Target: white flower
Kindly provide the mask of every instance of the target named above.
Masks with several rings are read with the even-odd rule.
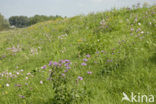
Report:
[[[142,23],[138,23],[139,27],[141,24]]]
[[[145,33],[143,32],[145,31],[141,31],[141,34]]]
[[[7,82],[6,86],[9,87],[10,86]]]
[[[25,78],[28,79],[28,77]]]
[[[43,84],[43,81],[40,81],[40,84]]]
[[[19,75],[19,72],[16,72],[17,75]]]

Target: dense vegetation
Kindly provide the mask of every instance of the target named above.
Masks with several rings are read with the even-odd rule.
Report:
[[[29,18],[26,16],[11,16],[9,19],[9,21],[10,25],[17,26],[15,27],[21,28],[29,26],[37,23],[40,22],[51,20],[55,20],[59,18],[60,19],[63,17],[59,16],[55,15],[57,16],[50,16],[40,15],[36,15],[34,16]]]
[[[124,8],[120,10],[113,10],[101,13],[91,14],[84,16],[75,16],[75,17],[52,21],[43,22],[26,28],[15,30],[11,30],[6,32],[0,33],[0,104],[123,104],[130,104],[127,101],[121,102],[123,96],[122,93],[125,92],[129,95],[131,92],[143,94],[151,94],[156,95],[156,36],[156,5],[149,8]],[[141,102],[141,104],[148,104],[145,102]]]
[[[6,20],[2,14],[0,14],[0,31],[6,29],[10,28],[9,27],[9,24],[7,20]]]

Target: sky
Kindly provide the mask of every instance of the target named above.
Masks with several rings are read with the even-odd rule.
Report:
[[[8,18],[11,16],[22,15],[30,17],[36,14],[43,15],[53,15],[53,16],[57,15],[71,17],[77,15],[83,14],[87,14],[93,12],[99,12],[103,11],[110,10],[113,8],[117,8],[133,6],[131,5],[139,3],[144,4],[142,3],[147,2],[152,5],[152,4],[156,4],[156,0],[0,0],[0,13],[5,16],[4,17]]]

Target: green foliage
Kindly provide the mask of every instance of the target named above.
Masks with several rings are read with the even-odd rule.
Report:
[[[0,14],[0,31],[6,29],[10,28],[9,27],[9,24],[7,20],[5,19],[3,15]]]
[[[9,22],[11,26],[12,25],[20,28],[25,27],[27,27],[29,24],[29,18],[25,16],[13,16],[9,18]]]
[[[21,28],[29,26],[40,22],[51,20],[55,20],[60,18],[61,19],[63,18],[60,16],[55,15],[57,16],[48,16],[40,15],[36,15],[34,16],[29,18],[26,16],[13,16],[9,18],[10,25],[17,26],[15,27]]]
[[[44,22],[36,24],[27,28],[7,31],[0,33],[0,104],[74,104],[123,104],[128,102],[121,102],[123,92],[128,93],[133,92],[135,93],[156,95],[156,85],[155,81],[156,71],[156,66],[155,62],[156,58],[156,39],[155,35],[156,33],[155,29],[156,7],[153,6],[149,8],[126,8],[93,14],[93,13],[86,16],[77,16],[70,18],[66,18],[58,20]],[[63,64],[60,65],[60,60],[65,60],[70,59],[70,68]],[[58,62],[59,67],[47,65],[52,59],[52,63]],[[141,104],[147,104],[145,101]]]

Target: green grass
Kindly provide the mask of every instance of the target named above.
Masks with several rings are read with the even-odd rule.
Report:
[[[144,94],[148,95],[149,94],[156,96],[156,82],[155,84],[156,76],[156,23],[156,7],[154,6],[148,8],[129,9],[125,8],[118,10],[113,10],[101,13],[89,14],[86,16],[77,16],[61,20],[51,21],[40,23],[27,28],[5,31],[0,33],[0,104],[66,104],[88,104],[132,104],[126,101],[121,102],[123,95],[121,94],[125,91],[129,96],[131,92]],[[65,79],[59,75],[66,69],[63,67],[55,70],[51,67],[48,66],[49,61],[58,61],[62,60],[69,59],[71,63],[69,71],[65,73]],[[82,66],[83,60],[88,53],[92,57],[89,57],[86,66]],[[49,77],[51,69],[55,71],[52,81],[47,80]],[[47,69],[41,69],[43,65],[47,65]],[[77,80],[78,76],[83,77],[83,80]],[[92,74],[87,74],[88,70],[92,72]],[[10,71],[14,76],[10,77]],[[147,104],[146,101],[140,104]],[[6,86],[7,82],[11,86]],[[16,75],[18,71],[20,75]],[[27,75],[30,71],[31,75]],[[43,80],[43,84],[39,83]],[[24,71],[20,71],[22,68]]]

